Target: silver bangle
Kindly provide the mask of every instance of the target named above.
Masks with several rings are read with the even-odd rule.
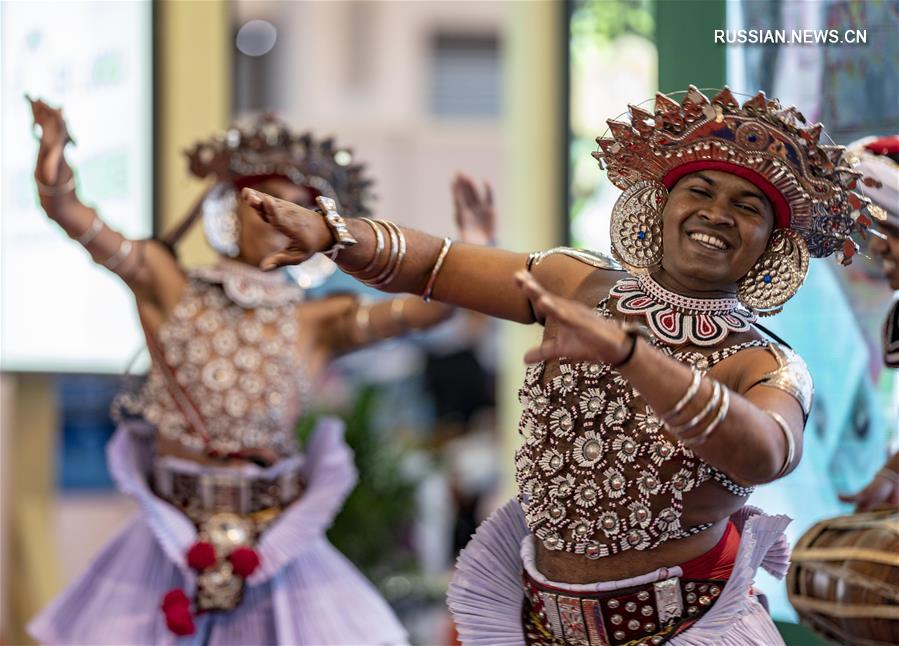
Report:
[[[128,239],[124,239],[119,248],[113,255],[101,263],[102,265],[111,271],[115,271],[127,258],[130,254],[133,248],[132,242]]]
[[[433,267],[426,285],[420,297],[427,303],[431,300],[434,284],[451,247],[453,242],[449,237],[445,237],[443,243],[442,247]]]
[[[84,246],[86,246],[92,242],[99,234],[105,226],[102,220],[94,213],[94,217],[88,229],[80,236],[75,241]]]
[[[76,186],[75,176],[73,174],[67,181],[60,185],[48,185],[41,182],[35,178],[35,182],[37,186],[39,194],[46,197],[57,197],[74,191]]]
[[[698,393],[701,383],[702,373],[698,370],[692,367],[692,379],[687,390],[680,400],[676,403],[674,407],[666,413],[660,416],[662,421],[667,423],[684,409],[696,395]]]
[[[786,455],[782,466],[774,478],[778,479],[786,475],[794,459],[796,449],[794,436],[786,420],[779,413],[769,410],[764,410],[776,423],[784,435],[786,446]]]
[[[712,380],[713,385],[713,389],[712,393],[703,409],[687,422],[681,425],[675,426],[668,425],[668,430],[679,438],[682,434],[693,429],[719,405],[722,394],[722,389],[721,385],[718,381]]]
[[[372,228],[375,238],[376,248],[370,261],[363,269],[346,272],[352,275],[364,279],[366,274],[374,269],[384,249],[384,245],[385,239],[383,233],[376,223],[369,218],[365,217],[358,218],[367,224]]]
[[[730,400],[729,390],[726,387],[722,387],[722,393],[721,402],[717,413],[715,417],[705,429],[699,435],[689,438],[681,438],[681,442],[688,448],[693,448],[704,444],[725,418],[729,410]]]

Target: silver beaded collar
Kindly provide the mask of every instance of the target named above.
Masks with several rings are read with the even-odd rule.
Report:
[[[721,342],[732,332],[746,332],[757,317],[742,306],[736,298],[701,299],[684,296],[666,289],[649,276],[622,278],[610,291],[610,296],[617,299],[617,309],[624,314],[644,315],[652,333],[668,344],[677,345],[689,342],[697,346],[712,346]]]
[[[246,309],[262,307],[277,307],[303,300],[304,291],[282,271],[266,272],[241,262],[222,259],[214,266],[199,268],[192,271],[192,275],[206,282],[222,285],[223,291],[232,302]]]

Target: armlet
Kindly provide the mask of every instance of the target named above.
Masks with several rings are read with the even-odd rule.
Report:
[[[801,357],[792,350],[771,342],[768,348],[778,362],[778,368],[766,374],[756,385],[760,385],[779,389],[794,397],[801,406],[804,416],[808,417],[811,410],[814,392],[812,378],[805,363]]]
[[[583,263],[599,269],[619,271],[623,270],[622,266],[610,257],[591,250],[584,250],[567,247],[556,247],[547,250],[534,252],[529,255],[527,266],[528,271],[530,271],[547,257],[556,254],[564,255],[575,259]]]

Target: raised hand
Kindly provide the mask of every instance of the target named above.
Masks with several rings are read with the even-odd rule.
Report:
[[[484,182],[484,191],[482,195],[471,178],[464,174],[458,173],[451,186],[454,203],[456,223],[460,238],[463,242],[482,245],[493,245],[495,241],[495,233],[496,219],[491,186],[488,182]]]
[[[259,266],[263,269],[268,270],[287,265],[299,264],[315,253],[329,249],[334,243],[333,235],[320,214],[292,203],[245,187],[241,192],[242,199],[266,222],[271,225],[287,238],[289,242],[286,248],[265,257]]]
[[[39,182],[51,186],[56,185],[67,178],[60,178],[63,161],[63,152],[67,143],[71,141],[61,110],[52,108],[42,100],[35,100],[25,95],[31,106],[34,124],[41,127],[40,144],[35,176]]]
[[[517,283],[529,298],[539,316],[556,323],[555,336],[551,338],[547,336],[540,345],[528,351],[524,359],[528,363],[564,358],[576,361],[602,362],[615,364],[622,360],[629,351],[628,337],[618,324],[600,317],[595,311],[579,302],[551,294],[527,271],[519,271],[515,277]]]

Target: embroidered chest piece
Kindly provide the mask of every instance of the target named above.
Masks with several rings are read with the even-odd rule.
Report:
[[[688,343],[702,347],[714,346],[723,341],[731,332],[747,332],[757,317],[742,306],[736,298],[702,299],[687,297],[667,290],[649,276],[622,278],[610,291],[610,296],[617,299],[617,309],[624,314],[645,316],[649,329],[661,340],[672,345]]]
[[[302,299],[302,291],[278,277],[232,263],[223,264],[193,272],[183,297],[159,331],[158,340],[165,362],[155,361],[141,398],[144,417],[166,437],[178,441],[190,449],[223,456],[261,448],[283,455],[295,452],[294,424],[302,408],[308,389],[298,356],[298,328],[295,305]],[[172,387],[173,378],[181,388]]]
[[[648,550],[664,542],[695,534],[708,528],[708,524],[685,528],[682,524],[684,495],[711,479],[735,495],[746,496],[752,489],[740,486],[664,434],[659,419],[627,381],[606,364],[574,363],[561,360],[556,375],[548,374],[546,364],[531,366],[518,396],[525,409],[518,428],[526,440],[516,453],[516,479],[528,526],[548,550],[565,550],[593,559],[630,550]],[[766,341],[751,341],[721,350],[707,356],[696,352],[675,353],[659,338],[651,339],[656,348],[674,358],[704,371],[743,348],[767,346]],[[606,300],[599,308],[600,315],[611,317]]]

